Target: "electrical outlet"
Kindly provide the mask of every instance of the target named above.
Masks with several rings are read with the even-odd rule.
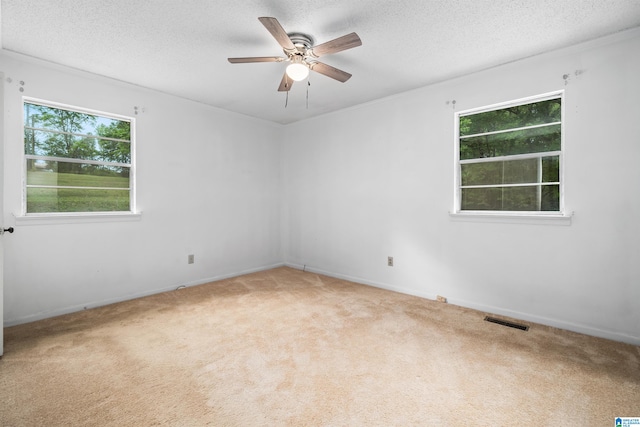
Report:
[[[438,295],[437,296],[436,298],[438,302],[447,303],[447,299],[445,297]]]
[[[188,257],[188,264],[194,264],[194,254],[189,254]]]
[[[387,264],[389,267],[393,267],[394,265],[394,261],[393,256],[388,256],[388,259]]]

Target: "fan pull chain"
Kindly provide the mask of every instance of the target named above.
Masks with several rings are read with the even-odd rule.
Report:
[[[309,105],[309,91],[310,83],[309,78],[307,82],[306,100],[306,109],[308,109]]]
[[[289,90],[286,90],[286,97],[285,104],[285,108],[287,108],[288,102]],[[285,83],[285,89],[287,89],[288,83]]]

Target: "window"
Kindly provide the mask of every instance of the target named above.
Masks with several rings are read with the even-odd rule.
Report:
[[[476,212],[559,213],[562,209],[562,185],[561,181],[562,153],[562,92],[542,97],[487,108],[461,112],[456,115],[457,131],[456,212]]]
[[[134,119],[39,101],[25,99],[23,106],[24,112],[24,151],[25,155],[24,202],[24,214],[123,212],[135,212],[133,153],[132,142]]]

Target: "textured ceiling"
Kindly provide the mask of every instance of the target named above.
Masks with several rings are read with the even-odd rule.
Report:
[[[0,0],[2,50],[22,54],[157,90],[225,109],[279,123],[288,123],[351,106],[519,59],[640,26],[640,0],[634,0],[322,0],[237,0],[233,2],[217,0]],[[281,48],[257,18],[263,16],[275,16],[287,32],[303,32],[311,35],[318,44],[355,31],[364,43],[360,47],[323,57],[322,61],[354,75],[348,82],[341,83],[316,73],[311,74],[307,105],[307,87],[303,82],[294,84],[285,109],[285,93],[276,92],[285,67],[284,63],[229,64],[226,57],[283,55]]]

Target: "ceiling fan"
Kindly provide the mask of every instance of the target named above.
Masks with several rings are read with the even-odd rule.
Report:
[[[267,62],[290,62],[286,69],[279,87],[277,91],[289,91],[294,81],[304,80],[311,70],[345,83],[352,75],[346,72],[316,60],[322,56],[335,53],[362,45],[359,36],[354,32],[313,47],[313,37],[302,33],[287,33],[275,17],[260,17],[259,20],[282,47],[285,57],[279,56],[255,57],[227,58],[231,64],[242,63]]]

